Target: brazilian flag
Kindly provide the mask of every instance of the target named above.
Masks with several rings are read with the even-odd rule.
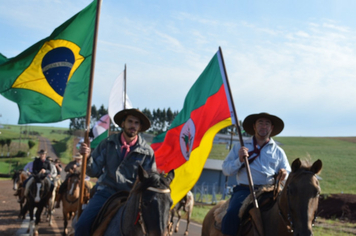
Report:
[[[38,42],[15,57],[8,59],[0,53],[0,93],[8,99],[17,103],[20,111],[19,124],[36,123],[49,123],[61,121],[66,119],[85,116],[86,114],[93,47],[97,4],[97,0],[94,0],[92,3],[54,30],[50,36]]]

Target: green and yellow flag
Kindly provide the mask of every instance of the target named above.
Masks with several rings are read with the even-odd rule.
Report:
[[[183,108],[173,121],[168,131],[155,137],[151,146],[155,153],[157,167],[167,173],[174,168],[175,172],[175,177],[170,185],[171,189],[171,195],[173,202],[173,206],[181,200],[193,187],[199,178],[212,147],[214,137],[218,131],[234,123],[234,114],[231,96],[226,74],[223,64],[223,60],[221,50],[219,50],[211,60],[208,65],[191,88],[185,99]]]
[[[89,86],[90,74],[94,37],[95,22],[96,16],[97,0],[94,0],[92,3],[54,30],[50,36],[38,42],[17,56],[9,59],[0,54],[0,93],[8,99],[17,103],[20,111],[19,124],[36,123],[48,123],[61,121],[66,119],[85,116],[86,114]]]

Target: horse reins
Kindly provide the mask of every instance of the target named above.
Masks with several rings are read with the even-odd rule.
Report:
[[[281,217],[283,221],[286,226],[289,233],[292,233],[293,231],[293,222],[291,214],[291,205],[289,196],[288,185],[287,188],[287,198],[288,210],[287,217],[284,216],[280,206],[280,202],[279,200],[277,201],[279,214]],[[313,227],[316,220],[317,216],[316,211],[317,213],[317,209],[314,214],[314,217],[312,221],[312,225]],[[310,171],[304,171],[311,174],[314,176],[315,176],[315,173]]]
[[[143,234],[146,236],[147,235],[147,231],[145,225],[142,212],[142,192],[140,195],[139,204],[138,221],[141,226]],[[161,193],[165,193],[163,194],[170,193],[171,191],[169,188],[165,189],[161,189],[153,187],[148,187],[147,190],[154,192]]]

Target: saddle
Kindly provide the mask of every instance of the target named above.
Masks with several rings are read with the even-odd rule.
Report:
[[[258,201],[259,207],[261,211],[267,211],[272,208],[276,201],[276,194],[278,194],[278,190],[276,190],[274,185],[267,185],[259,188],[256,192],[256,196]],[[251,230],[252,226],[252,220],[249,211],[254,207],[252,195],[246,197],[239,212],[239,216],[241,220],[240,230],[238,235],[243,235],[247,232]],[[215,224],[215,229],[221,230],[221,224],[222,220],[225,215],[229,205],[229,200],[228,200],[221,204],[221,206],[217,208],[214,212]]]
[[[111,196],[104,204],[100,210],[92,226],[91,227],[91,235],[104,235],[104,233],[111,220],[115,215],[121,206],[124,205],[129,195],[129,192],[123,191],[119,191]]]

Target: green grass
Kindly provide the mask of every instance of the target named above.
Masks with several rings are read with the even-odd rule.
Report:
[[[351,138],[344,140],[333,138],[314,138],[292,137],[278,137],[274,139],[280,142],[290,162],[297,158],[308,159],[315,161],[318,159],[322,160],[323,164],[323,168],[320,175],[323,179],[321,182],[322,193],[345,193],[356,194],[356,176],[354,173],[354,168],[356,165],[356,145],[354,142],[355,138]]]
[[[23,168],[28,162],[32,160],[31,157],[37,156],[38,146],[39,144],[37,135],[30,135],[20,134],[21,131],[34,132],[34,131],[40,134],[40,136],[47,138],[51,141],[53,147],[58,156],[61,160],[65,164],[71,161],[72,159],[74,136],[69,136],[63,132],[69,130],[65,128],[51,127],[36,126],[14,125],[4,125],[4,128],[0,128],[0,139],[5,139],[9,138],[12,139],[9,152],[11,157],[10,158],[0,158],[0,173],[8,173],[13,171],[19,169]],[[16,157],[17,151],[29,152],[28,157]],[[0,148],[0,157],[2,153],[4,157],[6,157],[8,152],[8,148],[6,144],[1,151]],[[30,151],[28,145],[28,140],[31,140],[35,142],[35,145]]]

